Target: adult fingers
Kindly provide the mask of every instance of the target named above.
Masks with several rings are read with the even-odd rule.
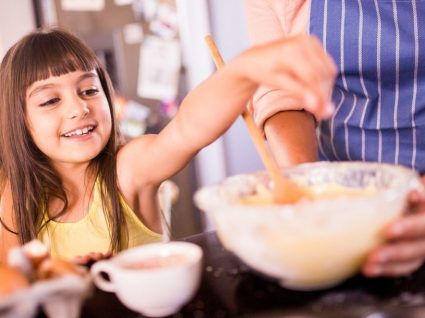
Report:
[[[396,243],[387,244],[382,246],[370,254],[367,262],[371,264],[387,264],[400,262],[423,261],[425,258],[425,240],[422,239],[418,240],[401,241]]]
[[[398,219],[389,225],[386,230],[386,234],[387,238],[391,240],[398,239],[414,239],[425,238],[425,211],[422,210],[418,212],[406,215]]]
[[[422,265],[422,261],[413,261],[409,262],[401,262],[393,263],[382,265],[377,264],[373,265],[367,265],[362,268],[362,271],[364,275],[369,277],[386,276],[390,277],[395,276],[403,276],[408,275],[412,273],[416,270]]]
[[[424,189],[415,189],[409,193],[408,199],[410,204],[416,204],[425,203],[425,193]]]

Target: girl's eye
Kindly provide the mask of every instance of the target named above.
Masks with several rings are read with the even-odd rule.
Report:
[[[39,105],[43,107],[53,105],[59,102],[61,100],[58,98],[53,98]]]
[[[96,88],[91,88],[89,89],[83,90],[81,93],[81,95],[88,97],[97,95],[99,92],[100,91]]]

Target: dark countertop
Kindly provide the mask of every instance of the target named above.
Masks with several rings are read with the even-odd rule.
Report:
[[[393,318],[397,317],[410,318],[425,317],[425,266],[411,276],[402,278],[387,278],[369,279],[359,275],[352,278],[340,285],[330,289],[311,292],[292,291],[281,287],[272,280],[253,272],[235,257],[223,248],[214,232],[208,232],[189,237],[183,240],[192,242],[201,246],[204,252],[204,269],[201,286],[192,300],[177,313],[172,316],[177,318],[186,317],[200,318],[205,317],[239,317],[272,318],[277,317],[300,318],[349,318],[353,317],[376,318]],[[144,317],[125,308],[113,294],[103,292],[96,289],[92,297],[86,301],[82,311],[82,317]]]

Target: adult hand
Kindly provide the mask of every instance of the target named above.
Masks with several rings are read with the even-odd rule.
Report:
[[[408,210],[403,216],[388,226],[385,233],[387,242],[370,253],[363,267],[363,273],[367,276],[373,277],[376,276],[399,276],[408,275],[420,267],[425,259],[425,196],[423,192],[414,191],[410,194]],[[425,176],[420,179],[425,187]]]
[[[316,118],[322,119],[330,116],[335,109],[331,101],[331,96],[337,72],[337,68],[331,57],[325,51],[318,40],[315,37],[307,35],[301,35],[283,39],[263,45],[254,47],[246,51],[240,55],[243,61],[241,69],[249,79],[273,88],[282,89],[308,111],[315,115]]]

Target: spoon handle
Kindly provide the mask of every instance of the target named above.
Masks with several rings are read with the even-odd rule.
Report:
[[[255,123],[253,117],[246,109],[242,112],[242,116],[247,126],[248,131],[257,149],[265,167],[273,181],[277,184],[281,184],[281,175],[280,170],[276,162],[270,153],[264,141],[263,134]],[[210,35],[205,36],[205,41],[209,49],[211,55],[217,68],[219,69],[224,66],[224,62],[222,57],[213,39]],[[252,103],[252,99],[248,102]]]

